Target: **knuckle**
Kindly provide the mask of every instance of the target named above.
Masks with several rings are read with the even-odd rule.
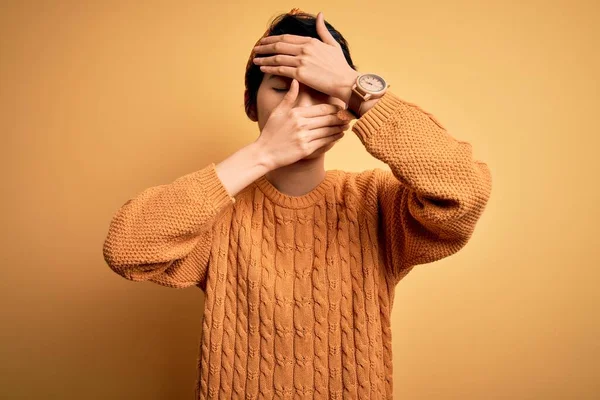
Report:
[[[298,138],[301,144],[306,145],[308,142],[308,132],[307,132],[303,130],[298,133]]]
[[[304,81],[306,81],[308,77],[306,75],[306,67],[301,67],[303,66],[296,68],[296,72],[297,80]]]
[[[304,151],[302,152],[308,153],[310,151],[310,147],[309,142],[305,141],[302,141],[300,144],[300,148]]]

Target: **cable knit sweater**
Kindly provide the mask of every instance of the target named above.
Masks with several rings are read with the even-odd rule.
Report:
[[[386,163],[391,171],[377,168],[360,172],[328,170],[323,181],[310,192],[298,197],[282,194],[263,176],[232,198],[218,177],[213,163],[164,185],[147,188],[124,204],[114,215],[103,248],[104,258],[112,270],[131,281],[148,281],[174,288],[197,286],[206,293],[197,370],[196,397],[221,399],[294,398],[337,399],[393,399],[391,314],[395,285],[416,265],[432,262],[454,254],[467,244],[491,194],[491,175],[487,164],[474,160],[470,143],[453,139],[435,117],[389,91],[351,127],[370,154]]]

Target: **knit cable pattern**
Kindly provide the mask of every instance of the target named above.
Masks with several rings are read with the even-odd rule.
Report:
[[[289,196],[280,192],[263,176],[232,198],[217,175],[214,162],[167,184],[150,187],[125,202],[112,218],[102,252],[109,267],[124,278],[134,281],[147,281],[174,288],[197,286],[206,294],[197,365],[196,398],[221,399],[297,398],[318,399],[393,399],[393,383],[391,315],[395,285],[417,265],[430,263],[454,254],[467,244],[491,194],[491,174],[487,164],[473,158],[471,144],[454,139],[433,115],[388,91],[352,128],[370,154],[388,164],[390,171],[377,168],[360,172],[326,171],[325,180],[303,196]]]

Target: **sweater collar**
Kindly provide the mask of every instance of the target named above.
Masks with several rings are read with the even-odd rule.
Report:
[[[338,170],[326,170],[324,179],[315,187],[309,192],[300,196],[293,196],[285,194],[279,191],[272,183],[267,180],[266,175],[262,176],[255,181],[256,186],[262,191],[264,195],[274,203],[284,208],[297,209],[312,206],[320,200],[325,198],[325,194],[330,190],[334,183],[338,178]]]

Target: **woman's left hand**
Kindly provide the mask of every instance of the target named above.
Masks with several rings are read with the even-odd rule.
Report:
[[[273,56],[253,59],[254,63],[260,66],[262,72],[293,78],[316,90],[347,102],[349,90],[359,73],[350,67],[345,58],[340,44],[334,38],[325,26],[323,13],[319,12],[316,21],[316,29],[322,41],[315,38],[288,34],[266,37],[261,40],[259,45],[254,49],[257,54],[276,54]]]

